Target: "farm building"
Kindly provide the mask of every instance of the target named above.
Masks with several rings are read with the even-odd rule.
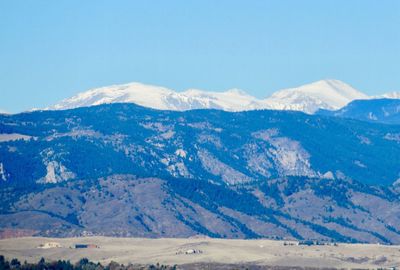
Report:
[[[98,248],[100,247],[94,244],[75,244],[75,249],[90,248]]]

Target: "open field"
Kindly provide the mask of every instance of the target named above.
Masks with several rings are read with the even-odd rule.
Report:
[[[201,239],[165,239],[122,238],[100,237],[65,238],[50,238],[26,237],[0,240],[0,253],[8,258],[15,257],[23,261],[36,262],[42,257],[50,260],[65,259],[76,261],[83,257],[87,257],[91,260],[106,263],[113,260],[122,263],[154,264],[156,263],[172,265],[176,264],[181,265],[185,268],[190,268],[218,264],[257,265],[344,268],[361,268],[400,267],[400,246],[387,246],[371,244],[340,244],[336,246],[312,246],[284,245],[284,241],[260,240],[251,240]],[[58,242],[62,247],[58,248],[42,249],[36,247],[47,242]],[[95,244],[100,248],[78,249],[73,248],[75,244]],[[191,250],[195,250],[196,254],[185,254]]]

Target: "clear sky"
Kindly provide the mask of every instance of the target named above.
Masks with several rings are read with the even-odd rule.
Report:
[[[377,94],[389,91],[400,90],[400,0],[323,0],[274,0],[251,0],[247,1],[221,0],[144,1],[96,0],[0,0],[0,108],[9,112],[16,112],[34,107],[44,107],[77,93],[95,87],[135,81],[168,87],[180,91],[190,88],[220,91],[230,88],[240,88],[258,97],[265,97],[276,90],[328,78],[342,80],[369,94]]]

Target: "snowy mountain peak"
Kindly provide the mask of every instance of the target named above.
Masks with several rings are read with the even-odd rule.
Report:
[[[234,89],[227,90],[226,93],[238,95],[245,96],[249,96],[249,94],[242,90],[237,88],[232,88]]]
[[[234,88],[235,89],[230,89],[226,91],[222,92],[202,91],[204,90],[194,89],[189,89],[185,91],[180,93],[182,95],[194,97],[195,96],[207,96],[205,97],[213,96],[220,96],[218,95],[232,96],[243,97],[255,99],[255,97],[253,97],[248,94],[244,91],[243,90]]]
[[[378,98],[382,98],[395,99],[400,99],[400,92],[390,92],[379,96],[375,96]]]
[[[284,89],[274,93],[271,97],[266,99],[267,102],[274,104],[277,109],[290,110],[300,110],[308,113],[312,113],[319,109],[326,109],[331,110],[340,108],[344,106],[354,99],[365,99],[369,98],[368,96],[345,83],[341,81],[329,79],[331,80],[322,80],[294,88]]]
[[[158,109],[169,110],[177,110],[204,109],[208,108],[225,110],[230,111],[239,111],[257,108],[260,106],[251,107],[250,103],[257,103],[257,99],[238,89],[233,89],[222,92],[211,92],[194,89],[190,89],[179,93],[167,88],[143,84],[134,82],[127,84],[104,87],[89,90],[64,100],[57,104],[46,109],[68,109],[78,107],[89,106],[110,103],[122,102],[135,103],[142,106]]]
[[[335,110],[344,106],[353,100],[358,99],[369,99],[370,97],[355,89],[349,85],[339,80],[322,80],[294,88],[284,89],[276,92],[266,99],[258,99],[239,89],[231,89],[224,92],[219,92],[205,91],[197,89],[189,89],[183,92],[177,92],[167,88],[139,83],[132,83],[120,85],[115,85],[93,89],[87,91],[76,95],[57,104],[46,109],[66,109],[110,103],[122,102],[135,103],[139,105],[156,109],[169,110],[212,109],[219,109],[229,111],[239,111],[259,109],[293,110],[302,111],[308,113],[313,113],[319,109]],[[394,98],[400,95],[388,94]]]
[[[162,109],[177,109],[173,103],[165,102],[167,98],[175,95],[175,92],[167,88],[143,84],[134,82],[127,84],[104,87],[92,89],[78,94],[68,99],[66,99],[48,109],[67,109],[86,106],[90,106],[109,103],[126,102],[130,103],[131,102],[147,107]]]

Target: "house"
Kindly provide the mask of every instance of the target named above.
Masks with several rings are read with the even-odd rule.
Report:
[[[181,251],[176,252],[176,255],[183,254],[189,255],[192,254],[202,254],[203,252],[202,250],[190,249],[189,249],[185,251],[179,250]]]

